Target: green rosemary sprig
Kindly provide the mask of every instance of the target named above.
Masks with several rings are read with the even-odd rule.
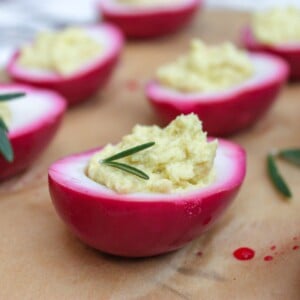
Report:
[[[13,99],[19,98],[25,96],[25,93],[7,93],[9,94],[4,94],[0,95],[0,101],[7,101]]]
[[[299,167],[300,165],[300,149],[299,149],[293,148],[295,149],[287,149],[278,151],[274,151],[268,155],[267,160],[267,167],[269,176],[272,181],[274,185],[281,194],[288,198],[292,197],[292,193],[290,189],[280,173],[278,169],[276,164],[276,160],[275,160],[277,157],[287,161]]]
[[[140,170],[136,168],[126,164],[117,162],[113,162],[109,161],[111,162],[104,162],[104,164],[110,166],[124,171],[131,174],[139,177],[148,181],[149,177],[147,174]]]
[[[142,179],[148,180],[150,178],[147,174],[140,170],[130,165],[114,161],[131,155],[132,155],[155,145],[155,142],[147,142],[149,143],[142,144],[125,150],[111,156],[100,161],[99,162],[100,164],[104,164],[123,171],[136,176]]]
[[[7,132],[6,129],[1,126],[0,129],[0,153],[2,154],[6,161],[11,162],[13,161],[14,157],[13,150],[10,142],[7,136]],[[1,123],[4,123],[2,119],[1,118]]]
[[[142,144],[125,150],[109,157],[101,161],[103,162],[107,162],[112,161],[126,157],[136,153],[153,146],[156,143],[154,142],[147,142],[149,143]]]
[[[288,186],[284,180],[281,174],[280,174],[275,161],[274,155],[270,154],[269,154],[267,158],[267,165],[268,173],[274,185],[281,194],[288,198],[292,197],[292,194]]]
[[[8,128],[3,119],[0,117],[0,128],[1,128],[7,133],[8,132]]]
[[[283,150],[278,153],[278,156],[283,159],[298,166],[300,166],[300,149],[286,149],[288,150]]]
[[[11,162],[14,160],[14,155],[12,147],[10,142],[8,138],[8,128],[3,119],[3,118],[0,117],[0,152],[6,161]],[[14,99],[25,96],[25,93],[10,93],[8,94],[4,94],[0,95],[0,102]]]

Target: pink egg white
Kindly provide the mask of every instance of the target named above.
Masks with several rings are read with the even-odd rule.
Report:
[[[128,38],[149,38],[161,36],[177,31],[189,22],[201,6],[202,6],[203,0],[183,0],[178,2],[147,6],[134,6],[121,4],[114,0],[100,0],[98,3],[99,12],[104,19],[118,26]]]
[[[290,68],[290,79],[295,80],[300,80],[300,42],[272,45],[265,44],[257,40],[254,36],[252,31],[249,26],[242,31],[241,40],[244,47],[251,51],[256,52],[260,52],[269,53],[280,57],[285,60],[288,64]]]
[[[289,69],[287,64],[281,59],[275,56],[264,54],[251,54],[250,58],[254,68],[254,75],[249,79],[238,85],[223,91],[186,93],[162,86],[159,82],[155,81],[150,82],[146,87],[146,95],[151,104],[154,108],[162,124],[167,124],[178,115],[183,114],[188,114],[193,112],[199,116],[203,123],[204,130],[210,135],[217,136],[226,136],[237,132],[247,128],[262,118],[274,102],[287,78]]]
[[[119,194],[92,180],[86,174],[86,168],[90,158],[98,149],[64,158],[54,163],[49,169],[49,189],[53,203],[59,215],[71,231],[81,240],[88,245],[104,252],[116,255],[130,257],[143,257],[157,255],[178,249],[199,236],[215,222],[235,197],[244,179],[246,168],[246,159],[244,150],[236,144],[223,140],[219,140],[219,145],[214,163],[214,167],[216,171],[216,178],[214,182],[206,187],[179,193],[164,194],[148,193]]]
[[[103,46],[103,52],[100,52],[98,56],[73,73],[65,76],[57,73],[38,69],[31,69],[21,66],[19,62],[20,51],[17,51],[10,60],[7,67],[7,72],[13,81],[39,87],[53,90],[65,97],[69,105],[77,104],[88,99],[97,93],[98,90],[103,87],[110,77],[115,67],[121,53],[123,46],[123,38],[122,34],[115,26],[107,24],[85,27],[87,34],[101,45]]]
[[[14,159],[12,163],[8,162],[0,155],[0,180],[10,177],[24,170],[30,166],[46,148],[54,136],[61,123],[66,107],[66,102],[61,96],[54,92],[50,91],[32,88],[27,86],[14,84],[12,85],[2,85],[0,87],[0,94],[5,94],[19,92],[24,92],[27,96],[13,100],[7,102],[12,115],[12,119],[10,124],[8,124],[8,138],[12,146],[14,154]]]

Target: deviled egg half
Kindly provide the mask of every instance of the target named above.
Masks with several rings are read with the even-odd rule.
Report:
[[[24,93],[24,96],[0,103],[0,117],[5,123],[8,130],[7,137],[13,152],[12,158],[7,160],[3,155],[0,155],[0,180],[10,177],[28,168],[38,157],[48,145],[54,136],[62,120],[66,107],[66,101],[57,93],[50,91],[32,88],[26,86],[14,84],[12,85],[2,85],[0,87],[0,95],[11,95],[17,93]],[[4,146],[1,141],[1,149]]]
[[[13,55],[7,67],[7,71],[9,75],[14,81],[31,85],[38,87],[55,90],[65,97],[70,105],[89,99],[92,96],[107,82],[119,58],[123,45],[123,37],[121,32],[114,25],[105,24],[100,25],[76,28],[69,28],[56,32],[44,32],[39,34],[35,41],[24,46]]]
[[[274,54],[284,59],[289,64],[290,70],[290,79],[300,79],[300,9],[293,7],[276,7],[269,10],[255,13],[253,16],[251,24],[243,29],[241,38],[244,46],[251,51],[269,53]]]
[[[211,226],[235,197],[244,179],[246,168],[245,151],[236,144],[223,140],[208,139],[202,129],[202,124],[195,114],[179,116],[164,129],[157,126],[135,126],[132,133],[124,137],[119,144],[107,146],[64,158],[54,163],[49,169],[49,188],[53,203],[59,215],[73,233],[88,245],[105,252],[116,255],[132,257],[141,257],[161,254],[178,249],[197,237]]]
[[[176,31],[188,23],[199,8],[201,7],[203,0],[98,0],[98,5],[100,13],[104,19],[117,25],[127,37],[134,38],[146,38],[162,36]]]
[[[155,79],[146,85],[146,96],[159,116],[162,123],[166,124],[172,120],[178,115],[183,114],[196,113],[202,121],[204,129],[210,135],[223,136],[235,133],[252,125],[264,115],[276,98],[287,78],[289,69],[285,61],[275,56],[264,54],[249,54],[238,49],[230,43],[225,43],[219,46],[208,46],[199,40],[193,40],[190,47],[190,51],[173,63],[159,68]]]

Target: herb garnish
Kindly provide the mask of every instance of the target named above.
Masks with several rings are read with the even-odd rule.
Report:
[[[0,115],[0,153],[2,154],[6,161],[11,162],[13,161],[14,157],[14,155],[12,147],[7,135],[8,133],[8,128],[4,121],[2,117]],[[4,94],[0,95],[0,102],[6,101],[14,99],[25,96],[25,93],[11,93],[7,94]]]
[[[286,160],[287,161],[296,165],[300,166],[300,149],[286,149],[288,150],[283,150],[278,153],[279,157]]]
[[[149,143],[142,144],[125,150],[111,156],[100,161],[99,162],[100,164],[104,164],[121,170],[141,178],[142,179],[148,180],[149,176],[147,174],[140,170],[127,164],[121,163],[114,161],[128,156],[129,156],[136,153],[153,146],[154,144],[155,146],[155,142],[147,142]]]
[[[287,161],[295,165],[300,166],[300,149],[285,149],[287,150],[275,151],[274,152],[269,154],[267,158],[267,167],[269,176],[272,181],[274,185],[281,194],[288,198],[292,198],[292,193],[290,189],[280,173],[277,167],[275,158],[278,157]]]
[[[18,98],[25,96],[25,93],[11,93],[7,94],[4,94],[0,95],[0,101],[6,101]]]

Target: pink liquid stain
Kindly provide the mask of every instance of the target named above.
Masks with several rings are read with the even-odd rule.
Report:
[[[234,257],[238,260],[250,260],[254,258],[255,256],[255,252],[253,249],[246,247],[241,247],[239,248],[238,248],[232,253]],[[274,255],[282,255],[286,252],[282,251],[275,251],[277,248],[277,246],[275,245],[271,245],[269,249],[274,252],[275,250]],[[274,258],[274,256],[272,255],[267,255],[262,259],[267,262],[272,261]],[[292,248],[292,250],[297,251],[295,250],[300,250],[300,245],[294,245]],[[293,236],[293,241],[298,241],[299,239],[299,237],[295,236],[294,238]],[[203,254],[200,251],[201,255]]]
[[[127,80],[126,82],[126,86],[128,90],[133,91],[137,90],[139,86],[139,84],[137,80],[130,79],[132,80]]]
[[[255,251],[253,249],[246,247],[242,247],[237,249],[233,252],[233,256],[238,260],[249,260],[253,259],[255,255]]]
[[[266,261],[272,261],[273,260],[273,256],[267,255],[269,256],[265,256],[264,259]]]
[[[198,256],[202,256],[203,254],[203,252],[199,251],[195,254]]]

